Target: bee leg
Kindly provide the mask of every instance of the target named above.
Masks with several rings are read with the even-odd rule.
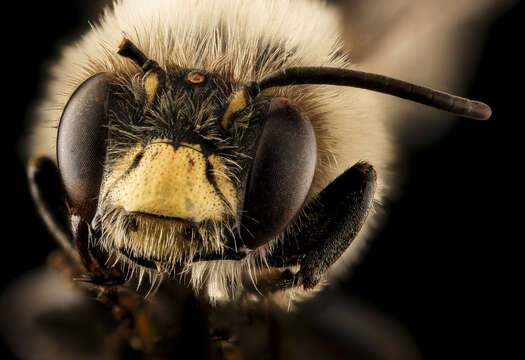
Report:
[[[30,160],[27,170],[30,191],[38,211],[49,230],[65,251],[73,258],[81,261],[90,274],[79,279],[85,281],[95,283],[99,285],[122,283],[121,274],[117,274],[114,270],[102,268],[97,260],[93,259],[88,247],[88,239],[89,231],[86,223],[77,216],[71,216],[71,225],[67,223],[68,211],[66,204],[66,193],[56,165],[52,160],[46,157],[37,157]]]
[[[343,173],[328,186],[310,203],[306,207],[306,222],[299,231],[287,236],[282,243],[274,252],[270,260],[271,266],[281,266],[300,265],[300,269],[297,274],[299,284],[307,289],[315,287],[324,274],[349,246],[359,232],[367,217],[372,204],[376,187],[376,173],[373,167],[365,162],[359,162]]]
[[[56,164],[50,159],[46,157],[36,157],[30,160],[27,170],[30,191],[38,212],[48,229],[62,247],[70,254],[74,253],[71,234],[68,230],[69,226],[67,222],[67,210],[65,204],[66,195]]]
[[[89,283],[101,286],[110,286],[123,284],[125,281],[125,276],[121,271],[116,268],[106,268],[103,264],[103,260],[97,257],[95,252],[91,251],[89,247],[89,235],[90,231],[89,226],[80,216],[72,214],[71,217],[71,225],[73,237],[78,255],[82,264],[88,272],[88,274],[84,276],[76,278],[75,280]]]

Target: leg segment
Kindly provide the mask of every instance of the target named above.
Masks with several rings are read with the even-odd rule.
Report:
[[[67,222],[67,211],[65,199],[65,193],[59,173],[55,164],[51,159],[44,157],[39,157],[31,160],[27,169],[30,191],[39,214],[41,216],[50,232],[65,250],[71,254],[73,251],[72,237],[68,230],[69,226]]]
[[[313,288],[320,280],[324,274],[343,253],[348,247],[359,232],[367,217],[372,204],[376,186],[376,172],[370,164],[363,162],[359,162],[343,173],[328,186],[312,201],[306,206],[306,223],[301,226],[301,231],[287,234],[283,242],[275,250],[269,261],[270,265],[280,267],[300,264],[300,269],[297,274],[299,282],[305,288]]]
[[[123,274],[115,269],[107,269],[102,266],[100,260],[94,259],[89,247],[89,225],[80,217],[69,213],[66,203],[66,193],[59,173],[55,163],[50,158],[40,157],[32,160],[28,167],[28,174],[30,189],[38,211],[52,234],[63,248],[75,259],[80,260],[89,273],[86,277],[80,278],[86,281],[92,282],[98,285],[112,285],[124,282]],[[66,222],[69,217],[70,223]]]

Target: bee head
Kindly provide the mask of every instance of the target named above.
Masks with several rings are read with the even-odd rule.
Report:
[[[238,251],[263,245],[281,233],[300,209],[310,189],[316,165],[316,138],[308,118],[292,103],[285,99],[258,98],[255,102],[245,88],[235,91],[237,85],[218,75],[199,70],[178,68],[161,69],[156,62],[148,59],[128,41],[123,41],[119,54],[131,58],[143,71],[132,77],[114,73],[99,73],[86,80],[72,95],[63,112],[58,131],[57,146],[58,165],[67,194],[70,211],[90,224],[99,244],[110,253],[120,254],[138,264],[173,271],[180,265],[210,254],[219,254],[228,248]]]
[[[179,68],[162,69],[154,60],[149,59],[125,38],[118,53],[133,60],[143,70],[134,76],[112,73],[99,73],[86,80],[72,95],[63,112],[59,125],[57,141],[57,160],[67,195],[71,215],[79,217],[90,226],[98,244],[109,252],[123,255],[135,263],[170,271],[212,254],[221,254],[226,250],[256,249],[278,237],[299,213],[310,190],[316,168],[317,150],[315,133],[305,112],[288,99],[262,95],[263,90],[274,87],[307,84],[325,84],[358,87],[390,94],[475,119],[487,119],[490,115],[490,108],[484,104],[383,76],[346,69],[302,67],[282,70],[256,83],[236,84],[219,75],[199,70]]]

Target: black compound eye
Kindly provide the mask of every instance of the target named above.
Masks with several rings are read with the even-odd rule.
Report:
[[[245,198],[243,222],[243,242],[250,248],[255,248],[265,244],[283,231],[293,219],[302,207],[311,186],[316,168],[317,148],[315,134],[309,119],[296,105],[286,98],[274,98],[270,106],[262,133],[259,139]]]
[[[114,78],[113,73],[97,73],[82,83],[73,94],[66,105],[61,117],[58,129],[57,144],[57,160],[59,169],[68,198],[69,205],[73,212],[89,222],[94,215],[102,178],[105,154],[109,96],[111,83]]]

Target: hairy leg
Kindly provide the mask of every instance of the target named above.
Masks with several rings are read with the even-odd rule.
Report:
[[[321,279],[324,274],[352,243],[365,221],[371,208],[376,187],[376,173],[372,166],[365,162],[359,162],[347,170],[330,184],[312,201],[306,206],[306,223],[302,225],[301,231],[286,235],[285,239],[275,250],[269,261],[270,265],[277,267],[300,265],[300,269],[297,274],[297,282],[286,282],[284,283],[301,285],[305,288],[313,288]]]

